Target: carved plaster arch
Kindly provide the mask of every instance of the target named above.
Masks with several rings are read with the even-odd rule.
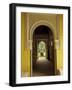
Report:
[[[41,25],[44,25],[50,28],[54,35],[55,35],[56,31],[53,25],[47,21],[45,20],[41,20],[33,24],[30,30],[29,41],[30,45],[29,43],[30,47],[31,53],[31,77],[32,75],[32,46],[33,34],[36,28]],[[54,37],[56,40],[55,36]],[[54,32],[55,30],[55,34]]]
[[[50,28],[54,35],[55,35],[56,32],[56,31],[53,25],[47,21],[45,20],[41,20],[33,24],[30,30],[30,35],[29,40],[32,40],[34,31],[38,26],[43,25],[44,25]],[[55,31],[55,32],[54,33],[54,31]],[[56,37],[57,36],[55,36],[55,37]]]
[[[30,30],[29,41],[29,47],[31,51],[32,47],[32,44],[33,34],[36,28],[41,25],[44,25],[50,28],[50,29],[53,33],[55,42],[56,40],[56,31],[53,25],[47,21],[45,20],[41,20],[33,24]]]

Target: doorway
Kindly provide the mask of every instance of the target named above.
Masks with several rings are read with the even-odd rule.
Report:
[[[55,57],[56,57],[54,53],[54,37],[53,33],[49,27],[44,25],[41,25],[37,27],[34,31],[33,35],[32,50],[32,76],[48,76],[55,75]]]

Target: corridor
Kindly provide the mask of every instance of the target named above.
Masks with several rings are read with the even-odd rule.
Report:
[[[47,60],[39,60],[38,62],[37,60],[35,67],[33,69],[33,76],[48,76],[51,75],[49,76],[53,75],[53,74],[52,70],[53,72],[52,67],[53,67],[51,62]]]

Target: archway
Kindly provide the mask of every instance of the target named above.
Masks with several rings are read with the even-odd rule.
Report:
[[[49,27],[44,25],[42,25],[38,26],[34,31],[33,34],[32,49],[32,76],[44,76],[55,75],[55,57],[56,57],[54,53],[54,35],[50,28]]]

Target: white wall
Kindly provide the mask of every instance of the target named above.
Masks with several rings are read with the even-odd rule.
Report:
[[[31,3],[40,4],[44,4],[59,5],[70,5],[72,9],[72,0],[0,0],[0,90],[7,90],[5,89],[10,90],[14,90],[12,89],[17,90],[15,89],[20,90],[20,89],[22,90],[26,89],[29,90],[27,89],[31,90],[30,89],[34,90],[32,89],[37,90],[37,89],[40,90],[40,89],[43,90],[41,89],[45,90],[43,89],[50,90],[54,89],[56,90],[60,90],[62,89],[67,90],[71,90],[71,86],[72,84],[65,84],[61,85],[63,84],[59,85],[52,85],[38,86],[21,87],[13,88],[9,86],[8,85],[9,81],[8,83],[9,78],[8,80],[9,76],[9,3]],[[71,50],[72,52],[72,47]],[[72,69],[72,64],[71,67]],[[70,33],[72,34],[72,32]],[[72,35],[71,36],[72,39]]]

